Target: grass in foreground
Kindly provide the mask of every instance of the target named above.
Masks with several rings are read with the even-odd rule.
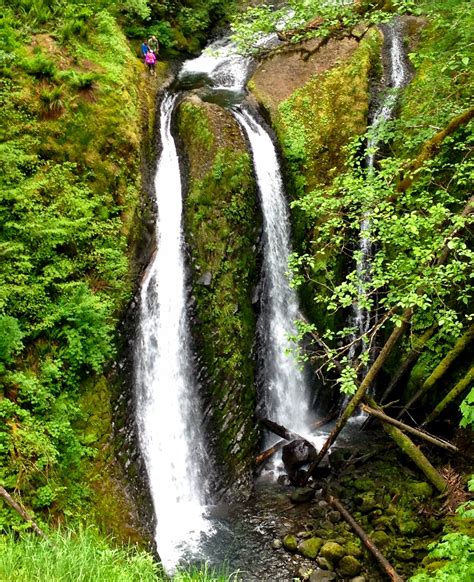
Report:
[[[102,536],[94,528],[82,528],[76,531],[66,529],[54,531],[47,541],[33,534],[9,535],[0,536],[0,582],[91,582],[153,582],[169,580],[150,553],[131,547],[117,548],[113,546],[110,539]],[[237,582],[238,576],[234,574],[230,576],[221,572],[217,572],[205,564],[201,567],[179,572],[173,578],[173,582],[227,582],[231,580]]]

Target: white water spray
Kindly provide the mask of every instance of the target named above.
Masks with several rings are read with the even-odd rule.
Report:
[[[271,138],[262,125],[257,122],[245,109],[234,110],[234,115],[245,131],[250,142],[261,200],[264,224],[264,270],[262,313],[259,325],[263,332],[264,340],[264,373],[265,407],[271,419],[301,434],[309,433],[309,402],[307,386],[304,374],[293,353],[298,346],[289,340],[289,336],[296,335],[295,321],[299,318],[299,308],[296,293],[290,287],[287,273],[290,250],[290,224],[278,159]]]
[[[157,522],[156,539],[158,552],[166,570],[171,573],[181,558],[198,554],[201,534],[210,530],[210,523],[204,518],[207,489],[206,475],[209,471],[209,461],[206,457],[200,426],[196,419],[202,418],[196,384],[193,379],[192,360],[186,311],[185,275],[181,219],[182,213],[182,192],[179,161],[171,129],[171,119],[177,96],[167,95],[162,102],[160,112],[162,153],[159,159],[155,179],[155,187],[158,218],[156,227],[157,239],[157,250],[144,278],[141,291],[140,317],[136,353],[137,417],[141,450],[144,455]]]

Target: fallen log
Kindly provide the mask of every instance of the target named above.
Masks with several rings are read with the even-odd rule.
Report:
[[[375,409],[365,404],[361,404],[361,409],[365,412],[377,418],[386,423],[388,423],[406,432],[408,432],[430,443],[455,453],[459,452],[458,448],[449,442],[429,434],[425,432],[410,426],[402,422],[387,415],[379,409]]]
[[[414,462],[427,478],[440,492],[444,492],[447,487],[447,482],[433,466],[418,447],[412,442],[410,438],[406,435],[398,428],[387,423],[383,423],[383,429],[394,441],[407,456]],[[367,396],[366,400],[372,408],[380,410],[376,402],[371,397]]]
[[[415,394],[403,408],[396,418],[400,418],[414,403],[437,383],[448,370],[457,357],[466,349],[474,338],[474,325],[471,325],[467,330],[457,341],[454,346],[446,355],[435,368]]]
[[[327,501],[334,509],[338,511],[344,519],[352,528],[362,541],[366,548],[369,550],[392,581],[397,582],[403,582],[403,579],[395,570],[358,523],[336,497],[332,495],[327,495]]]
[[[255,464],[257,467],[266,461],[277,452],[288,442],[285,438],[276,443],[271,447],[267,449],[258,455],[255,459]]]
[[[41,537],[47,540],[47,536],[44,533],[28,514],[11,496],[4,488],[3,486],[0,486],[0,497],[4,499],[6,503],[16,511],[23,519],[29,523],[35,533]]]
[[[472,366],[467,373],[448,393],[444,398],[425,419],[421,426],[425,426],[431,422],[452,402],[468,388],[474,381],[474,366]]]
[[[287,441],[297,440],[308,440],[298,434],[291,431],[285,427],[265,418],[259,418],[260,425],[261,424],[271,432],[275,434],[281,438]]]

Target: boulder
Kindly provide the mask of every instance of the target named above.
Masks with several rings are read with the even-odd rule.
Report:
[[[339,544],[335,542],[326,542],[322,547],[320,551],[320,555],[325,558],[334,563],[339,561],[345,554],[344,548]]]
[[[374,531],[370,536],[372,540],[377,547],[381,549],[389,545],[390,541],[389,537],[385,531]]]
[[[317,556],[324,542],[321,538],[313,537],[302,541],[299,543],[298,548],[299,553],[305,557],[311,559],[315,559]]]
[[[312,568],[308,568],[307,566],[301,566],[298,570],[297,575],[300,580],[306,581],[310,579],[310,575],[311,575],[313,571]]]
[[[433,489],[429,483],[425,482],[413,482],[408,484],[408,488],[411,493],[416,497],[423,499],[430,498],[433,493]]]
[[[362,548],[354,542],[348,541],[345,545],[345,551],[347,555],[351,555],[357,558],[360,558],[363,554]]]
[[[298,546],[297,537],[291,534],[289,534],[284,537],[282,542],[285,549],[291,552],[296,552]]]
[[[315,490],[311,487],[300,487],[302,488],[297,488],[292,492],[289,495],[290,500],[294,503],[304,503],[310,501],[314,498],[315,494]]]
[[[354,556],[346,555],[340,561],[338,565],[338,570],[339,574],[343,577],[351,577],[355,576],[359,574],[362,568],[361,563]]]
[[[333,572],[322,570],[314,570],[311,575],[309,579],[309,582],[331,582],[331,581],[336,579],[337,577],[335,573]]]
[[[283,545],[282,541],[279,539],[274,539],[271,544],[273,549],[281,549]]]
[[[333,571],[334,567],[332,563],[326,558],[319,556],[317,559],[318,566],[322,569],[324,570]]]
[[[300,469],[311,462],[317,457],[317,452],[314,446],[304,439],[296,439],[282,448],[282,460],[289,478],[294,485],[300,485],[306,473]]]

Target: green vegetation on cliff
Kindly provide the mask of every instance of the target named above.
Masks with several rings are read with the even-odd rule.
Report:
[[[135,271],[132,261],[137,226],[136,213],[140,195],[141,139],[148,121],[141,112],[140,94],[150,90],[143,84],[141,64],[132,52],[112,13],[94,4],[7,2],[0,21],[1,109],[2,143],[0,151],[2,169],[0,189],[2,193],[0,251],[2,257],[0,275],[0,418],[0,481],[7,489],[19,491],[26,506],[45,514],[82,516],[92,495],[86,475],[97,454],[97,446],[110,435],[110,417],[98,420],[95,426],[83,427],[83,421],[90,416],[85,393],[100,393],[106,408],[111,396],[102,376],[105,365],[115,354],[115,326],[132,292]],[[0,509],[0,528],[13,523],[20,527],[19,517],[5,508]]]

